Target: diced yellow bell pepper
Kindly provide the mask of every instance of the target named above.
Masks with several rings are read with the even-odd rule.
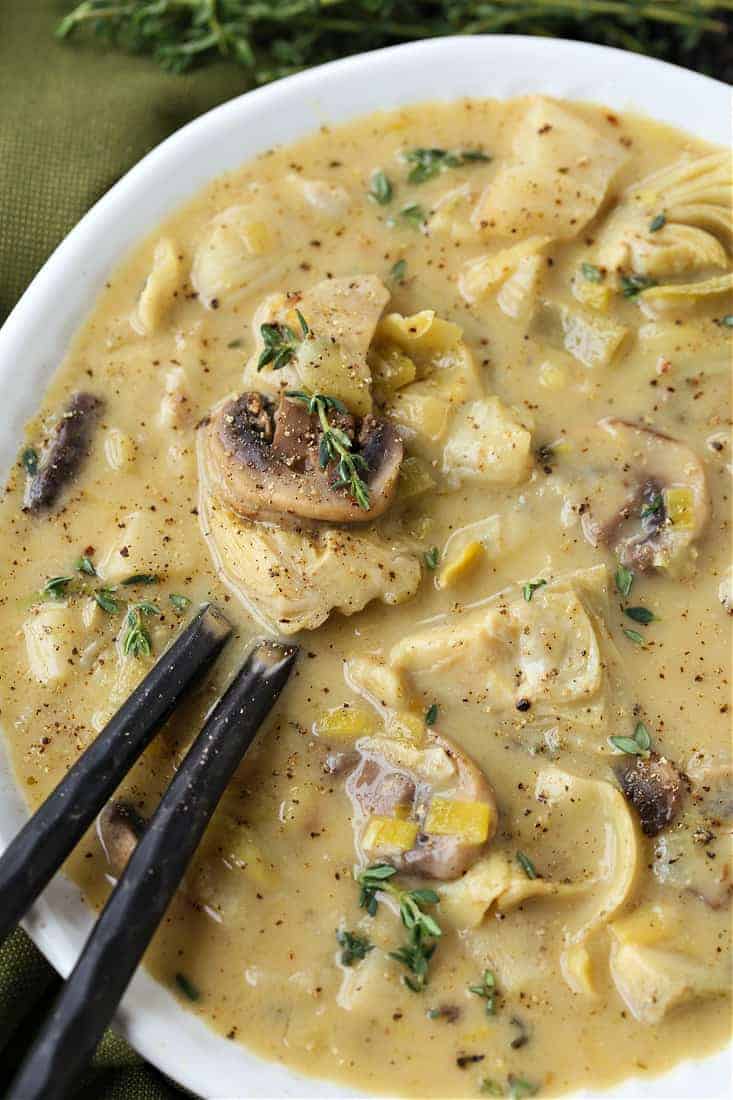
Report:
[[[436,483],[429,473],[425,463],[412,455],[403,460],[399,473],[398,493],[400,500],[406,500],[424,493],[435,487]]]
[[[485,548],[482,542],[472,541],[465,545],[461,552],[444,566],[437,579],[437,586],[442,589],[452,586],[472,573],[485,554]]]
[[[682,529],[691,529],[694,525],[694,505],[692,491],[688,488],[681,487],[665,489],[663,494],[666,512],[672,526]]]
[[[400,740],[405,740],[415,745],[421,745],[424,739],[425,731],[424,721],[416,715],[408,711],[401,711],[390,716],[387,725],[387,735]]]
[[[488,803],[456,801],[433,797],[424,826],[425,832],[440,835],[454,835],[469,843],[482,843],[488,838],[491,821],[491,809]]]
[[[407,851],[413,847],[418,833],[417,823],[395,818],[376,815],[369,818],[362,840],[362,847],[367,851]]]
[[[373,735],[379,729],[379,721],[374,713],[363,708],[341,706],[328,711],[314,724],[314,734],[326,740],[355,740],[360,737]]]

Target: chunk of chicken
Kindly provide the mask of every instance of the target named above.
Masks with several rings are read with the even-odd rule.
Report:
[[[347,790],[356,814],[360,846],[369,859],[385,860],[402,870],[442,880],[456,878],[475,862],[494,834],[497,822],[497,809],[492,789],[478,765],[451,740],[431,729],[422,744],[417,746],[400,739],[385,737],[365,737],[358,741],[359,762],[347,781]]]
[[[593,127],[571,112],[548,99],[538,97],[531,100],[518,126],[513,145],[513,156],[484,191],[472,215],[472,221],[484,236],[502,236],[520,239],[536,234],[562,239],[574,238],[597,212],[615,175],[628,156],[619,145],[606,139]]]
[[[375,598],[389,604],[398,604],[412,596],[420,583],[421,570],[418,558],[396,542],[389,542],[372,533],[358,533],[339,527],[320,527],[312,529],[289,529],[236,516],[215,498],[203,492],[200,507],[202,531],[221,577],[251,612],[268,630],[288,634],[304,629],[316,629],[334,609],[348,615],[360,610]]]
[[[594,472],[589,511],[583,515],[582,523],[585,536],[594,547],[605,543],[623,564],[639,572],[650,572],[656,569],[676,569],[682,565],[705,527],[709,513],[709,499],[703,464],[688,446],[662,433],[615,418],[600,420],[596,452],[597,468]]]
[[[520,422],[514,413],[496,397],[487,397],[460,407],[455,413],[443,454],[443,471],[453,483],[476,482],[497,485],[515,486],[527,477],[531,466],[531,434]]]

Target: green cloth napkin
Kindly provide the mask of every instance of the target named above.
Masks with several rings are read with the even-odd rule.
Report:
[[[145,153],[195,116],[247,89],[247,78],[237,66],[221,63],[183,77],[164,73],[149,59],[100,50],[100,46],[55,41],[52,29],[70,5],[59,0],[0,0],[0,322],[4,319],[49,254],[94,202]],[[57,975],[20,929],[0,949],[0,1093],[2,1097],[29,1039],[34,1036],[61,983]],[[121,1040],[108,1031],[77,1094],[85,1100],[165,1100],[182,1095],[157,1072],[146,1064]]]

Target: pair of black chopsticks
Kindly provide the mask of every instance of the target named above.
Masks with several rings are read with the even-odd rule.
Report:
[[[235,679],[210,714],[150,820],[91,933],[76,964],[8,1091],[4,1100],[64,1100],[92,1054],[170,902],[228,782],[289,677],[298,647],[265,641],[253,648]],[[232,632],[229,622],[212,606],[206,606],[190,623],[0,857],[0,942],[40,894],[137,759],[178,704],[186,689],[212,665]]]

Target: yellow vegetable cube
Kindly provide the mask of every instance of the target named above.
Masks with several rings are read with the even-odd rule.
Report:
[[[377,815],[371,817],[368,822],[362,840],[362,846],[368,852],[385,851],[402,852],[412,848],[417,837],[418,827],[416,823],[396,818],[391,818]]]
[[[487,803],[476,803],[450,800],[433,797],[424,826],[425,832],[440,835],[454,835],[469,843],[482,843],[488,838],[491,821],[491,809]]]
[[[694,505],[692,491],[688,488],[681,487],[665,489],[663,493],[666,512],[672,526],[682,529],[690,529],[694,527]]]
[[[451,587],[459,581],[466,578],[477,566],[486,553],[483,543],[474,540],[466,544],[460,553],[443,567],[437,579],[437,584],[440,589]]]
[[[377,717],[374,713],[363,708],[341,706],[326,712],[314,725],[314,734],[326,740],[347,740],[351,741],[363,736],[369,736],[375,733],[380,726]]]

